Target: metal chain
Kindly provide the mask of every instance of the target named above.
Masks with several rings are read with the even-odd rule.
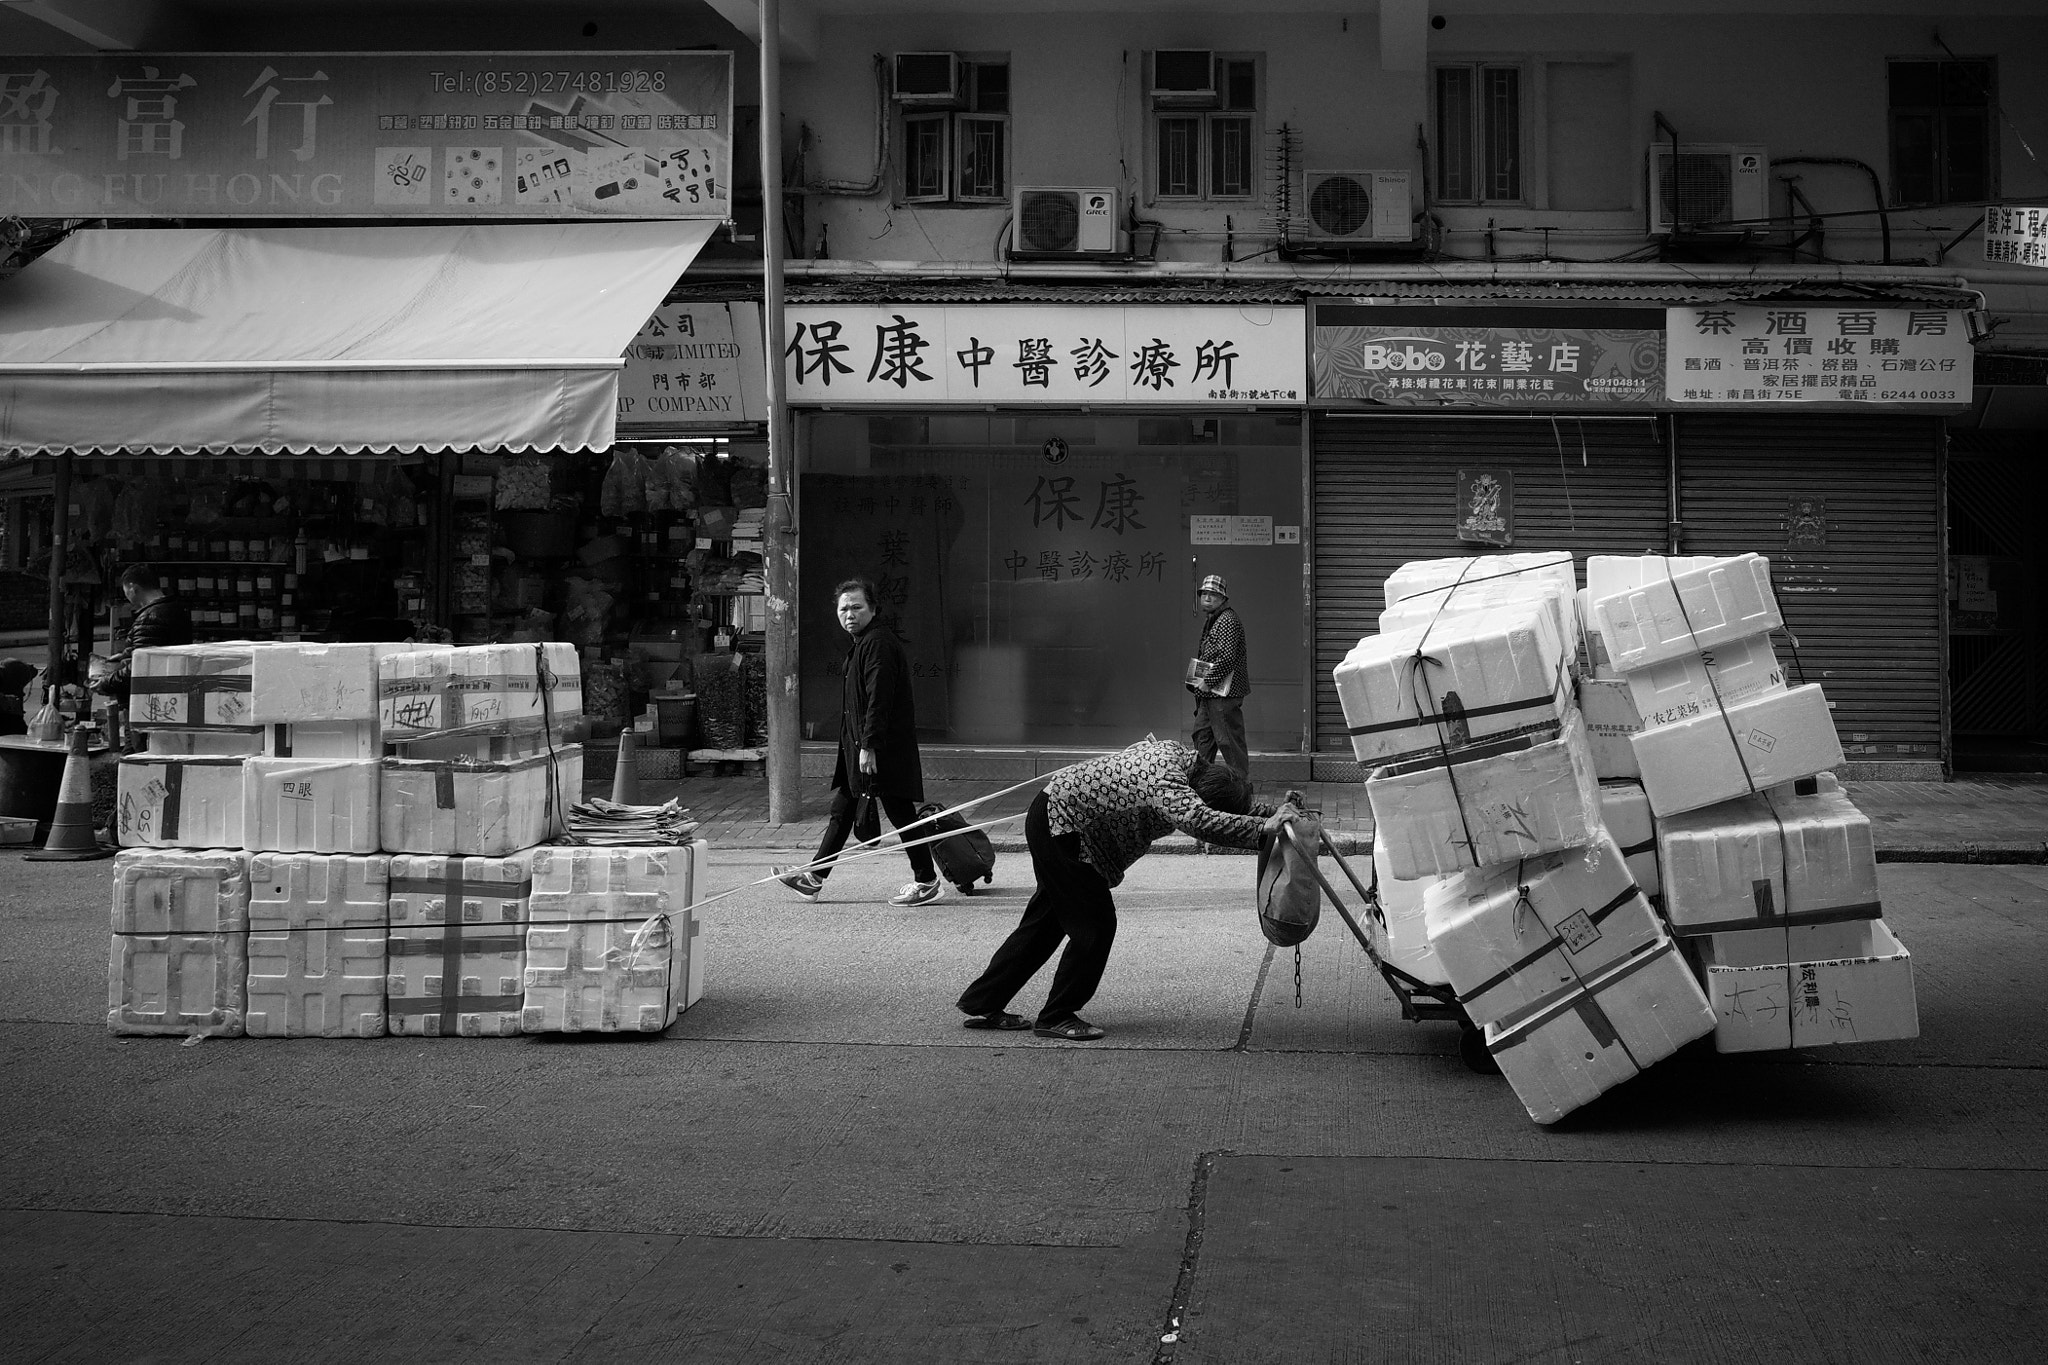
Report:
[[[1301,948],[1298,943],[1294,949],[1294,971],[1295,1007],[1298,1011],[1303,1005],[1302,982],[1302,957]]]

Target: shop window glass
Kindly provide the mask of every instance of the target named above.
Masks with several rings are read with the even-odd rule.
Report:
[[[817,414],[806,420],[798,506],[806,541],[801,566],[802,705],[808,731],[820,739],[836,734],[840,691],[836,669],[846,650],[824,600],[834,582],[857,573],[872,577],[907,639],[921,735],[929,742],[1117,747],[1151,734],[1186,737],[1192,713],[1180,679],[1200,626],[1192,592],[1201,573],[1223,573],[1251,637],[1254,694],[1246,711],[1254,748],[1295,750],[1302,737],[1301,546],[1297,543],[1192,545],[1191,516],[1264,517],[1277,526],[1299,525],[1301,491],[1300,424],[1290,419],[1249,415],[1113,417],[934,412],[917,416]]]

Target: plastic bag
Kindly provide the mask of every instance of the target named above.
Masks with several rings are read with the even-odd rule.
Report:
[[[164,501],[164,489],[154,481],[134,481],[125,486],[115,501],[112,523],[112,534],[115,541],[122,546],[136,546],[146,540],[156,530],[158,509]]]
[[[679,447],[665,447],[655,462],[656,481],[666,486],[670,510],[687,511],[697,506],[697,460],[692,454]]]
[[[552,482],[550,466],[546,460],[536,455],[511,461],[500,468],[495,483],[495,506],[500,510],[548,510],[552,499]]]
[[[26,726],[29,738],[46,743],[62,742],[63,737],[62,715],[54,704],[45,702]]]
[[[602,513],[607,516],[624,516],[642,513],[648,510],[647,498],[648,460],[634,448],[627,447],[616,451],[602,484],[600,503]]]

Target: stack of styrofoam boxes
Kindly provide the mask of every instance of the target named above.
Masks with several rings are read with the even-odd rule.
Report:
[[[1413,618],[1398,609],[1419,591],[1436,595],[1422,622],[1363,640],[1337,670],[1336,681],[1375,816],[1375,860],[1383,876],[1428,883],[1420,896],[1427,945],[1533,1118],[1548,1123],[1712,1029],[1707,1003],[1633,880],[1628,861],[1605,828],[1583,719],[1574,701],[1572,665],[1578,631],[1571,556],[1559,552],[1408,564],[1388,580],[1389,624]],[[1478,609],[1458,614],[1457,598],[1477,590],[1488,600]]]
[[[1631,740],[1655,826],[1662,905],[1673,931],[1690,945],[1717,1016],[1716,1047],[1736,1051],[1915,1036],[1918,1024],[1908,954],[1881,921],[1869,825],[1826,771],[1843,757],[1824,695],[1817,684],[1788,688],[1769,639],[1782,622],[1764,557],[1751,554],[1716,560],[1617,559],[1589,564],[1590,626],[1640,717],[1642,728]]]
[[[136,649],[132,662],[130,725],[145,739],[146,752],[123,757],[117,770],[116,841],[127,847],[241,848],[243,841],[243,764],[263,749],[263,732],[252,711],[253,645],[245,642]]]
[[[386,940],[388,929],[388,858],[381,854],[353,855],[262,851],[248,856],[249,912],[247,1034],[252,1037],[380,1038],[386,1034]]]
[[[134,849],[119,853],[114,864],[109,971],[109,1029],[116,1035],[181,1035],[199,1037],[235,1037],[243,1035],[247,957],[249,894],[243,854],[230,850]]]
[[[582,748],[567,737],[582,721],[580,674],[574,647],[553,643],[476,646],[392,653],[379,660],[379,715],[383,739],[396,750],[381,760],[381,843],[391,858],[389,1013],[392,1032],[433,1036],[508,1036],[520,1033],[531,869],[537,846],[565,831],[567,805],[581,796]]]
[[[1912,1037],[1919,1031],[1910,956],[1882,920],[1870,823],[1829,773],[1660,821],[1658,835],[1667,876],[1664,908],[1674,930],[1696,948],[1701,975],[1717,1014],[1716,1047],[1723,1052],[1794,1048]]]
[[[526,921],[531,888],[531,852],[521,851],[507,857],[396,854],[390,858],[388,961],[385,1002],[391,1032],[398,1035],[484,1037],[520,1034]]]
[[[388,654],[379,662],[379,713],[384,741],[398,752],[381,763],[382,845],[389,852],[504,857],[564,833],[567,805],[581,799],[583,749],[565,740],[582,720],[580,670],[573,646],[552,642],[544,644],[486,645]]]
[[[524,1030],[528,1032],[661,1032],[703,994],[703,958],[697,941],[700,926],[693,909],[708,846],[700,842],[670,847],[546,847],[532,852],[532,886],[526,944]]]
[[[279,643],[252,647],[251,715],[264,730],[265,752],[244,765],[244,846],[252,852],[367,855],[379,849],[378,718],[376,688],[379,658],[396,647],[384,643],[319,644]]]

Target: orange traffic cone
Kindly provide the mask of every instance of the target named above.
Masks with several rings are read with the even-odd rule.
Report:
[[[23,856],[26,860],[77,861],[110,857],[114,851],[100,846],[94,833],[91,816],[91,786],[88,749],[88,725],[80,724],[74,728],[61,779],[57,803],[48,834],[42,847]]]
[[[613,780],[611,799],[614,803],[636,805],[640,800],[634,733],[630,726],[621,731]]]

